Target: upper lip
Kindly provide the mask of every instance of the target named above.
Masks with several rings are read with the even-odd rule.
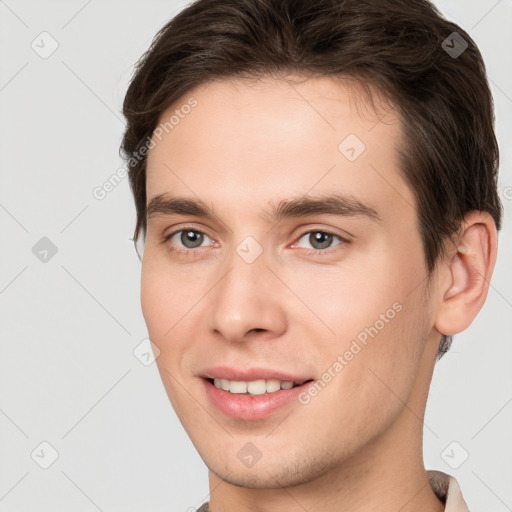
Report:
[[[248,382],[257,380],[266,379],[264,380],[275,379],[281,381],[301,382],[306,381],[311,379],[311,377],[297,374],[287,373],[277,370],[266,368],[259,368],[255,367],[242,370],[238,368],[234,368],[225,366],[217,366],[204,369],[199,375],[204,378],[210,379],[221,378],[233,381],[244,381]]]

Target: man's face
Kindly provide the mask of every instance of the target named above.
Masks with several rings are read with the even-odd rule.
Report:
[[[421,433],[421,408],[414,412],[419,376],[425,381],[439,339],[433,329],[433,307],[425,300],[426,271],[413,194],[399,174],[397,147],[402,132],[398,118],[376,98],[381,123],[353,83],[317,77],[293,86],[270,78],[260,82],[217,81],[197,88],[162,116],[163,123],[179,109],[181,119],[154,141],[147,164],[147,199],[154,206],[149,214],[142,273],[142,308],[151,339],[161,351],[157,364],[172,405],[200,455],[215,474],[241,486],[276,487],[309,481],[377,444],[382,434],[413,425]],[[214,218],[164,204],[170,197],[198,202],[214,211]],[[331,210],[309,204],[309,210],[282,207],[296,200],[330,203]],[[194,108],[181,108],[191,96],[198,102]],[[283,381],[307,382],[289,390]],[[334,195],[346,204],[324,201]]]

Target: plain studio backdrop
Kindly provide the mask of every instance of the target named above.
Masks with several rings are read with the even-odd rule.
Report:
[[[118,150],[124,126],[120,108],[135,63],[159,29],[187,3],[179,1],[76,0],[49,1],[0,0],[0,173],[0,218],[2,237],[2,258],[0,268],[1,355],[0,360],[0,512],[118,511],[129,512],[190,511],[208,499],[207,471],[171,408],[155,364],[146,365],[146,330],[139,304],[140,265],[131,242],[136,214],[126,177],[104,194],[96,192],[114,175],[123,176]],[[455,337],[452,349],[436,366],[425,418],[424,455],[427,469],[438,469],[456,476],[471,510],[503,512],[512,509],[512,374],[511,370],[512,262],[512,121],[512,0],[439,0],[435,4],[450,18],[465,28],[478,44],[484,56],[496,105],[497,131],[501,150],[500,193],[504,207],[504,227],[499,237],[499,256],[485,307],[467,331]]]

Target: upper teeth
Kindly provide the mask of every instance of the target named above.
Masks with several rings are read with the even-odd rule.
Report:
[[[237,394],[243,394],[248,393],[252,395],[262,395],[262,394],[275,392],[281,389],[289,389],[296,385],[302,384],[304,382],[282,381],[271,379],[267,380],[263,379],[252,381],[232,381],[225,379],[215,378],[214,383],[215,387]]]

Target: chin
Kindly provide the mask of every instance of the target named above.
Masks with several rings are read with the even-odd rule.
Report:
[[[221,454],[216,454],[209,457],[202,457],[209,470],[222,480],[238,487],[256,489],[276,489],[284,487],[291,487],[313,481],[329,471],[335,462],[331,457],[314,457],[307,461],[304,454],[294,460],[292,455],[270,460],[263,457],[253,466],[245,468],[237,458],[230,460]]]

